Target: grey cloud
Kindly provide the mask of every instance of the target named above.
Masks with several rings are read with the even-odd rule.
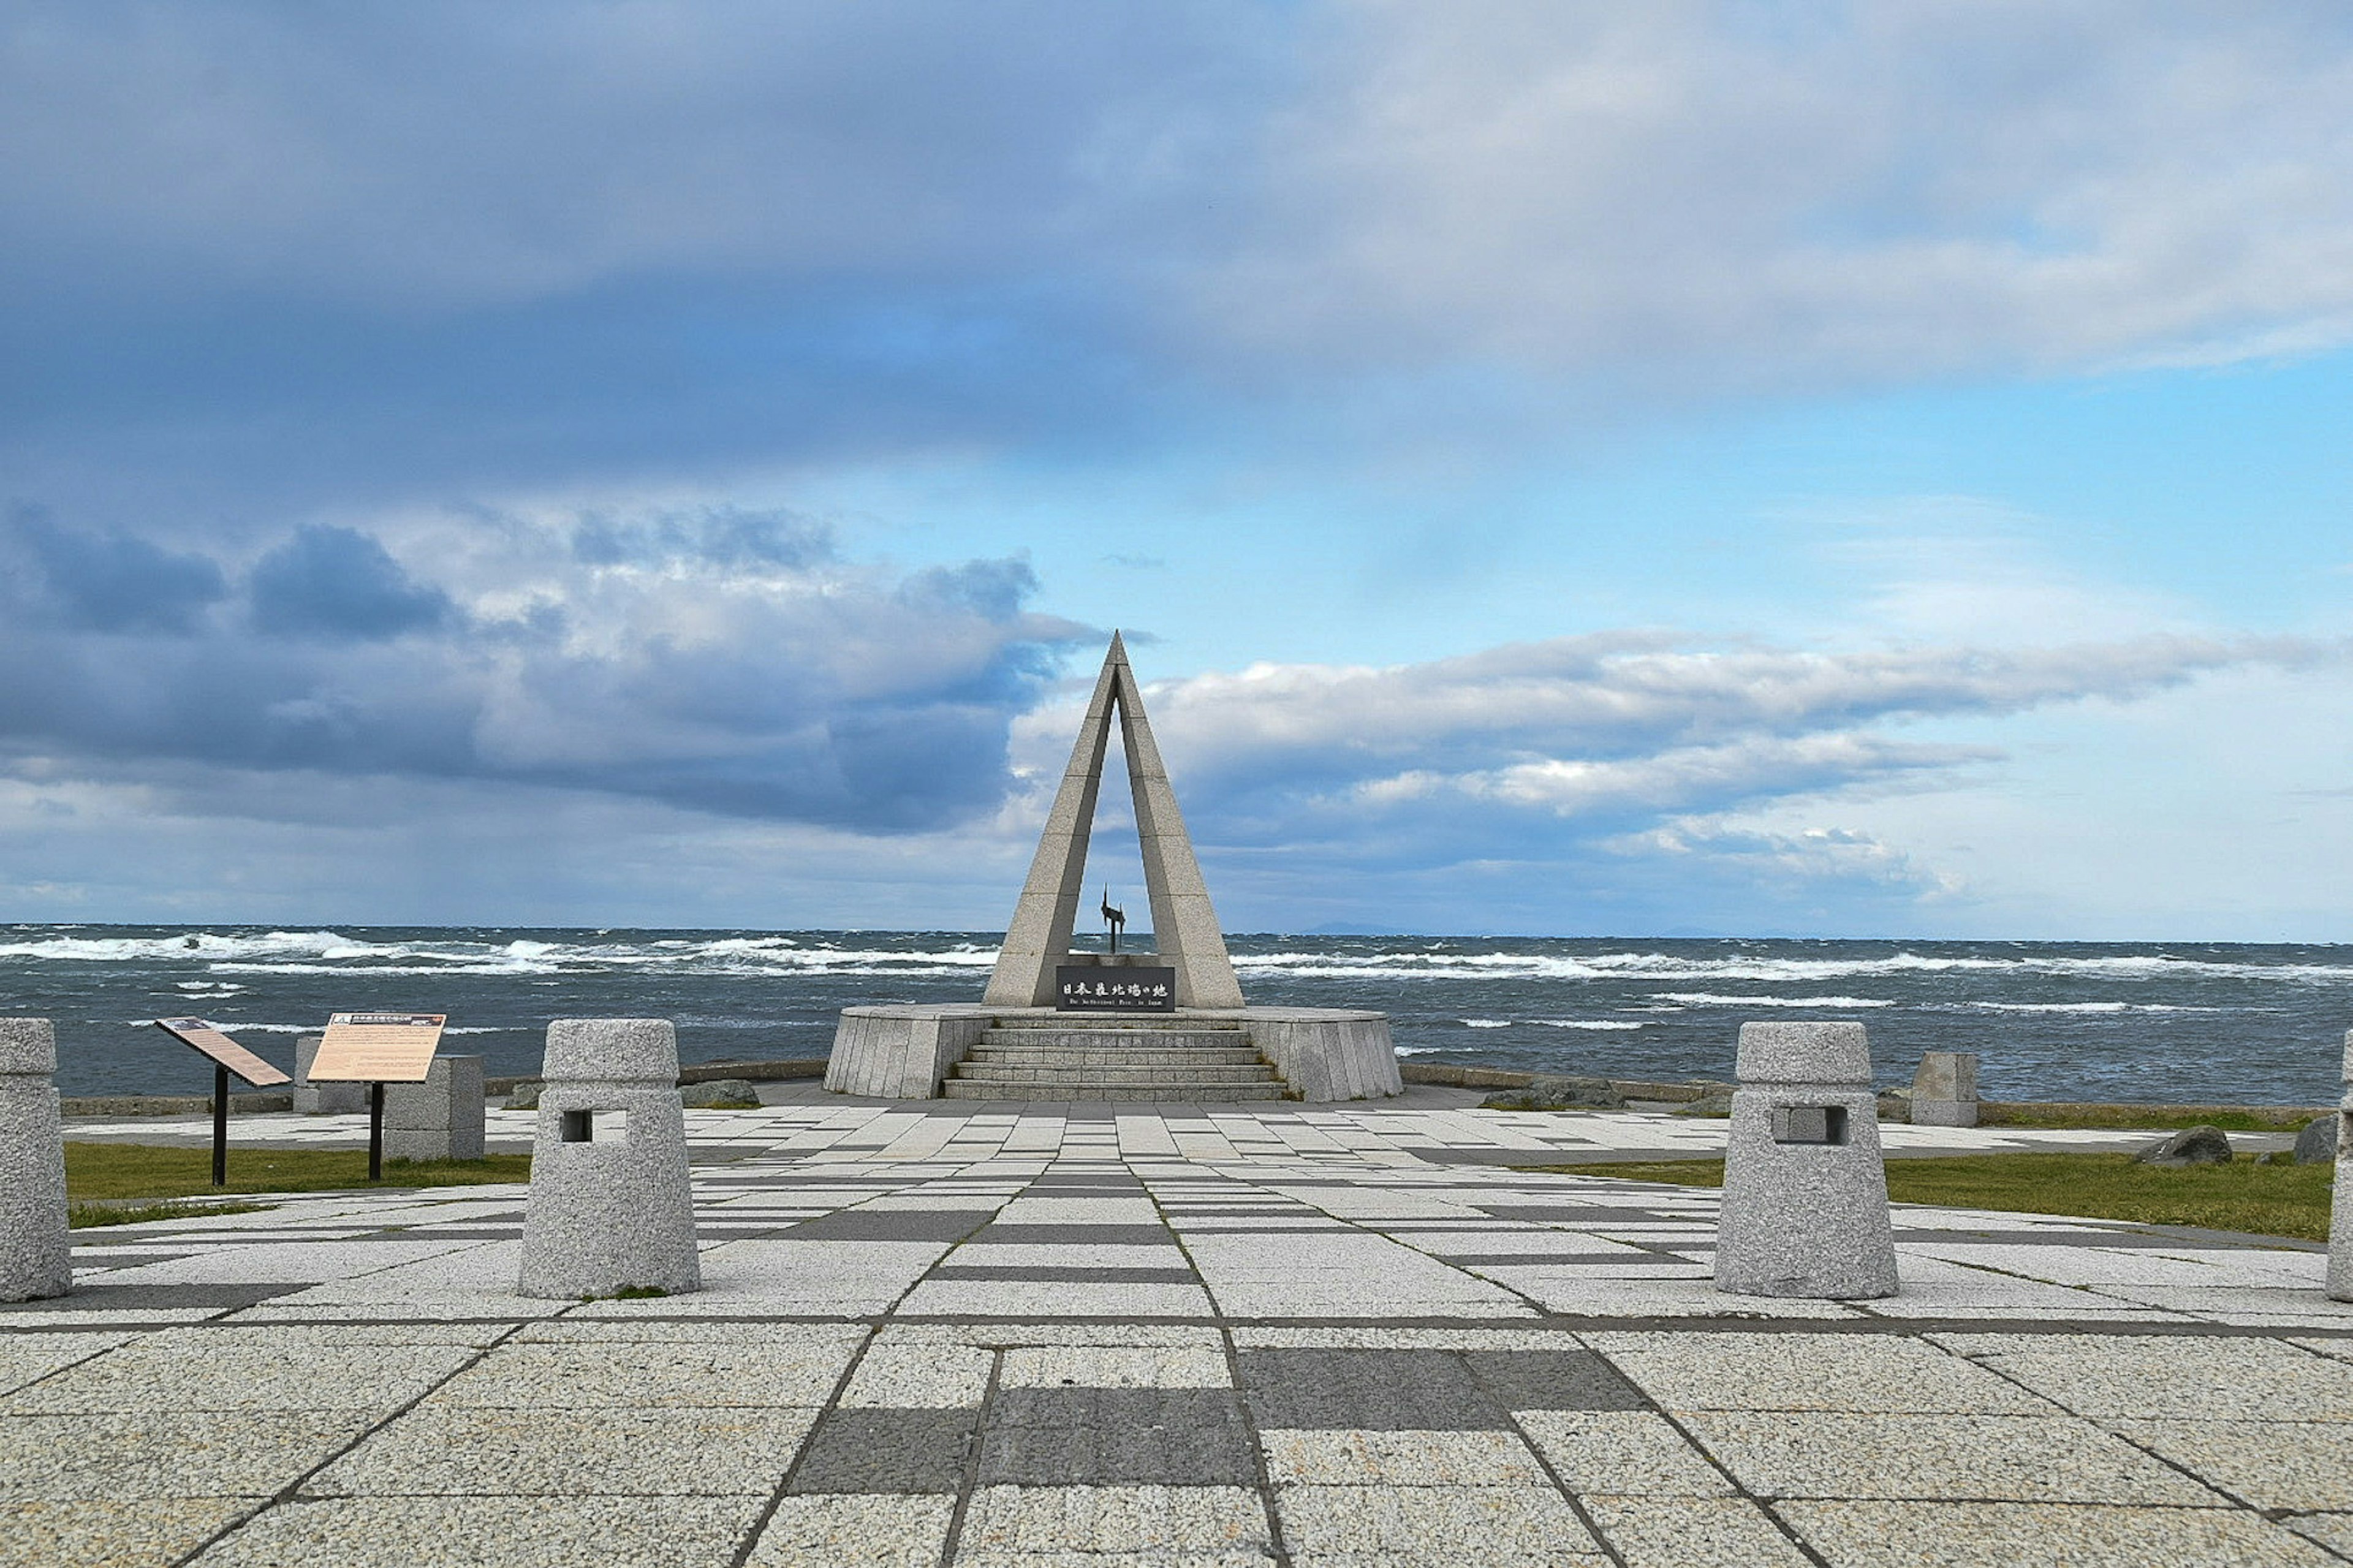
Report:
[[[441,581],[422,582],[377,537],[347,529],[307,527],[263,554],[251,574],[250,618],[292,637],[255,639],[233,618],[179,636],[96,639],[23,622],[0,626],[0,652],[32,676],[0,691],[0,745],[50,753],[66,768],[105,765],[119,778],[172,764],[548,786],[717,813],[898,834],[966,819],[997,807],[1008,785],[1007,727],[1056,673],[1057,650],[1077,629],[1020,608],[1031,581],[1021,563],[976,563],[947,578],[961,596],[830,559],[788,567],[780,535],[722,518],[702,554],[649,562],[584,564],[575,534],[662,540],[670,524],[656,517],[494,528],[478,520],[462,525],[504,554],[471,558],[450,539],[409,541],[405,558],[433,563]]]
[[[22,508],[1,532],[0,550],[14,558],[18,592],[34,599],[26,608],[54,616],[65,626],[91,631],[193,632],[213,605],[227,595],[227,580],[218,564],[205,556],[169,550],[142,538],[119,532],[93,533],[66,528],[37,510]]]
[[[271,634],[335,639],[377,639],[437,626],[448,619],[452,607],[446,593],[415,582],[375,538],[344,528],[306,525],[256,563],[250,576],[251,608],[257,628]]]

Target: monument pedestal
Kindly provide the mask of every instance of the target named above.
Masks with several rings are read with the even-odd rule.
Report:
[[[958,1005],[849,1007],[841,1014],[824,1085],[830,1091],[890,1098],[990,1100],[1186,1101],[1293,1100],[1330,1102],[1397,1095],[1403,1089],[1386,1015],[1356,1010],[1276,1007],[1177,1010],[1172,1013],[1113,1015]]]

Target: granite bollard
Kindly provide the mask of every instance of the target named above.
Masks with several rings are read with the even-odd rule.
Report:
[[[2333,1189],[2329,1259],[2326,1290],[2330,1300],[2353,1302],[2353,1030],[2347,1031],[2344,1045],[2343,1075],[2346,1087],[2338,1115],[2337,1154]]]
[[[1867,1037],[1862,1024],[1842,1023],[1748,1023],[1741,1028],[1715,1260],[1715,1289],[1733,1294],[1841,1300],[1881,1298],[1896,1294],[1898,1282]]]
[[[57,1064],[53,1028],[47,1018],[0,1018],[0,1302],[60,1296],[70,1289],[69,1235],[59,1102],[53,1080]]]
[[[1978,1083],[1978,1057],[1974,1054],[1945,1052],[1924,1053],[1912,1086],[1909,1108],[1911,1123],[1919,1126],[1975,1127],[1980,1119]]]
[[[678,1059],[672,1024],[656,1019],[559,1019],[547,1031],[518,1293],[546,1300],[608,1296],[628,1289],[679,1294],[701,1288],[683,1114],[677,1092]]]
[[[437,1057],[425,1082],[387,1084],[385,1096],[385,1152],[387,1158],[416,1161],[481,1159],[487,1144],[483,1060],[479,1055]]]
[[[364,1083],[336,1081],[312,1084],[310,1077],[311,1069],[325,1037],[316,1034],[299,1037],[296,1043],[296,1065],[292,1088],[294,1110],[303,1114],[363,1114],[368,1111],[368,1088]]]

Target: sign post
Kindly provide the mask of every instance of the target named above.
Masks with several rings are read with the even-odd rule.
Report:
[[[255,1088],[264,1088],[291,1081],[291,1078],[247,1049],[201,1018],[156,1019],[157,1026],[206,1057],[214,1065],[212,1185],[226,1186],[229,1090],[231,1071]]]
[[[364,1082],[370,1086],[369,1180],[382,1180],[385,1087],[387,1082],[422,1082],[428,1077],[447,1015],[382,1013],[338,1013],[332,1016],[310,1071],[311,1081]]]

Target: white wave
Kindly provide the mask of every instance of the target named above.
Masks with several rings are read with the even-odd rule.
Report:
[[[1777,982],[1810,982],[1908,973],[1980,973],[2142,983],[2221,978],[2317,984],[2353,984],[2353,965],[2223,962],[2162,954],[2071,956],[2026,952],[2014,957],[1926,954],[1905,951],[1884,956],[1811,959],[1746,954],[1700,956],[1634,952],[1574,955],[1510,952],[1476,954],[1420,952],[1339,954],[1289,952],[1235,955],[1237,968],[1348,978],[1467,979],[1497,976],[1561,979],[1656,978]]]
[[[2031,1014],[2109,1014],[2240,1013],[2270,1009],[2230,1008],[2180,1005],[2131,1003],[2117,1001],[2096,1001],[2068,1003],[2016,1003],[1984,1001],[1941,1005],[1937,1010],[1990,1011]]]
[[[1393,1048],[1396,1055],[1406,1056],[1427,1054],[1445,1047],[1401,1046],[1395,1046]]]
[[[1659,999],[1695,1005],[1797,1008],[1874,1008],[1896,1005],[1893,1000],[1842,996],[1785,997],[1764,995],[1722,994],[1709,993],[1655,993]]]
[[[1585,1031],[1630,1031],[1641,1029],[1646,1025],[1640,1021],[1605,1020],[1537,1019],[1530,1021],[1544,1026]]]
[[[0,958],[109,963],[146,963],[260,955],[269,953],[317,954],[345,942],[338,933],[324,931],[305,932],[274,931],[259,935],[226,936],[199,931],[160,937],[105,938],[66,936],[0,944]]]
[[[1484,1018],[1464,1018],[1458,1021],[1464,1026],[1475,1029],[1488,1029],[1510,1027],[1513,1020]]]
[[[222,996],[242,993],[248,989],[244,986],[224,982],[197,981],[175,983],[174,989],[189,993]]]

